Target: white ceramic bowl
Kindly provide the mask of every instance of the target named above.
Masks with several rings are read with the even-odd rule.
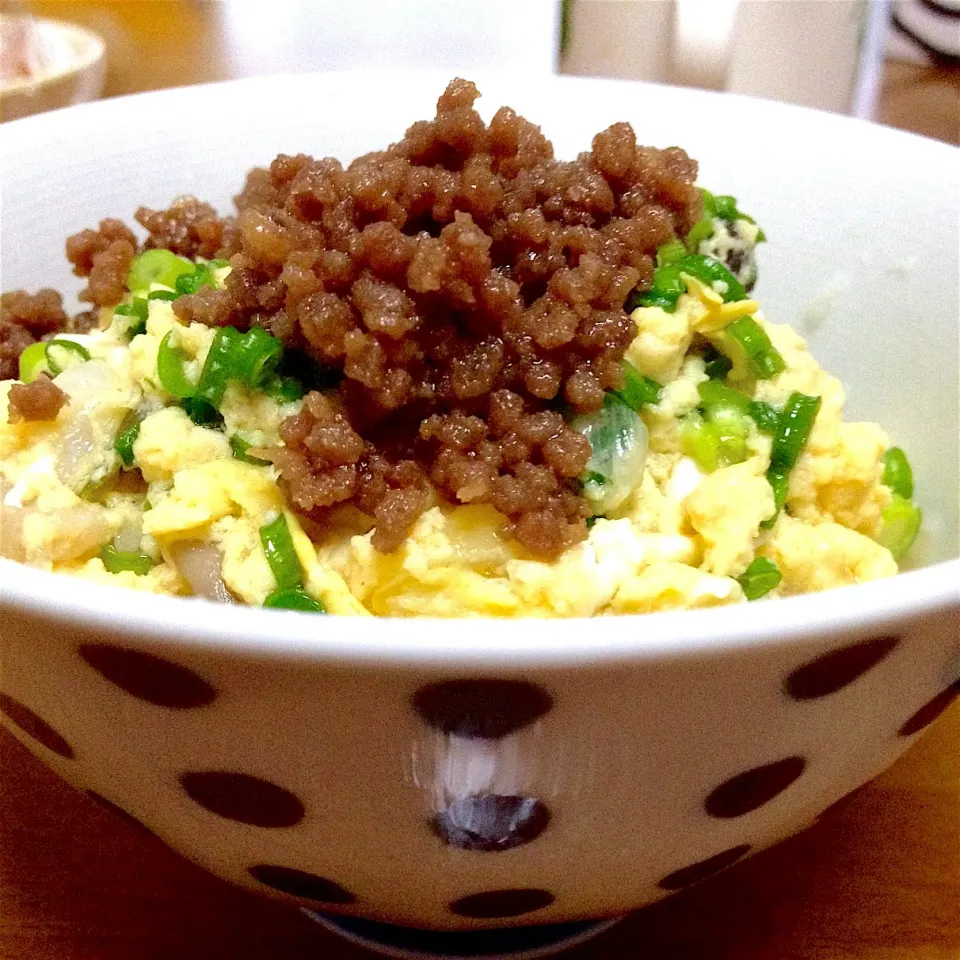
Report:
[[[542,124],[561,156],[571,156],[613,120],[631,119],[642,143],[683,145],[702,162],[701,183],[738,196],[768,231],[758,292],[769,317],[805,331],[823,365],[847,381],[851,417],[880,420],[910,452],[927,521],[923,568],[886,581],[787,600],[692,612],[565,622],[403,621],[319,618],[119,592],[3,563],[2,711],[12,733],[78,788],[94,791],[195,861],[235,883],[298,903],[432,929],[540,923],[622,914],[798,831],[832,803],[888,766],[960,688],[958,517],[958,155],[950,147],[841,117],[760,101],[612,81],[478,77],[487,116],[505,102]],[[351,157],[397,139],[409,122],[428,115],[448,76],[363,74],[272,78],[116,100],[15,123],[3,131],[3,288],[71,285],[61,248],[65,236],[106,216],[128,216],[139,203],[158,206],[187,191],[225,206],[249,167],[284,151]],[[434,829],[456,806],[500,832],[501,850],[461,849]]]
[[[52,57],[50,64],[34,76],[0,86],[0,120],[11,120],[96,99],[102,92],[106,74],[106,45],[97,33],[71,23],[41,18],[34,21],[35,27]]]

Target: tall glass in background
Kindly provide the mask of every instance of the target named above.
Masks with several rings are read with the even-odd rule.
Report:
[[[561,71],[581,75],[610,76],[686,85],[753,95],[866,117],[873,115],[882,63],[884,37],[889,16],[889,0],[564,0],[564,46],[561,56]]]

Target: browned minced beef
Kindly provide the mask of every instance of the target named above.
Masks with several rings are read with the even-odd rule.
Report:
[[[50,289],[43,289],[32,295],[22,291],[14,291],[0,295],[0,380],[17,378],[19,356],[25,349],[44,336],[62,329],[67,323],[67,317],[62,307],[62,299],[60,294]]]
[[[155,211],[145,207],[139,208],[135,215],[135,220],[148,230],[149,236],[144,245],[147,249],[168,249],[182,256],[193,258],[200,257],[211,259],[220,256],[227,248],[235,245],[235,222],[231,219],[221,219],[210,205],[188,196],[179,198],[166,211]]]
[[[571,162],[558,162],[540,129],[504,106],[487,126],[472,107],[478,93],[472,82],[454,80],[439,99],[436,119],[414,124],[399,143],[343,166],[337,160],[281,155],[266,169],[253,170],[237,200],[238,217],[220,219],[208,205],[186,197],[166,211],[138,210],[137,219],[151,234],[146,247],[169,247],[184,256],[230,257],[232,269],[224,288],[177,298],[173,307],[180,320],[239,327],[261,326],[343,378],[336,391],[309,394],[302,412],[282,425],[284,448],[271,452],[291,501],[310,520],[322,524],[330,508],[351,503],[377,520],[376,545],[383,550],[395,549],[436,492],[453,502],[490,503],[507,516],[515,538],[539,556],[550,557],[585,537],[587,508],[573,481],[589,459],[590,447],[559,412],[600,408],[606,390],[622,386],[622,357],[635,332],[623,306],[630,291],[650,284],[656,248],[676,234],[683,235],[702,214],[695,164],[682,150],[639,147],[629,124],[619,123],[595,136],[591,150]],[[85,299],[103,305],[119,301],[135,246],[131,232],[114,220],[68,240],[68,254],[79,275],[91,277]]]
[[[55,419],[67,399],[66,393],[56,386],[46,373],[42,373],[29,384],[16,383],[11,386],[8,397],[8,420],[12,423],[24,421],[42,421]]]
[[[116,306],[127,293],[127,282],[130,265],[137,251],[137,241],[131,230],[121,221],[114,219],[106,219],[101,222],[97,231],[87,229],[68,238],[66,244],[67,259],[74,265],[74,273],[78,276],[89,278],[87,287],[77,296],[81,301],[90,302],[98,306]]]

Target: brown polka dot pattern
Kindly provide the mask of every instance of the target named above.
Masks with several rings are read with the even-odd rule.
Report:
[[[0,691],[0,712],[21,730],[49,750],[66,759],[73,759],[75,755],[69,743],[50,725],[29,708],[12,697]]]
[[[787,695],[797,700],[811,700],[832,694],[851,684],[888,656],[900,642],[900,638],[893,636],[882,636],[853,644],[838,650],[830,652],[793,671],[784,682]]]
[[[259,882],[276,890],[301,898],[327,904],[347,905],[355,902],[355,896],[336,882],[309,872],[283,866],[269,865],[257,865],[247,869],[251,876]]]
[[[802,775],[806,765],[805,759],[793,756],[746,771],[726,781],[711,792],[705,802],[706,811],[711,816],[724,819],[742,816],[759,808],[784,791]]]
[[[546,828],[550,819],[549,809],[538,799],[508,795],[489,795],[462,798],[436,814],[432,822],[433,829],[447,845],[461,849],[488,852],[505,851],[530,842],[538,837]]]
[[[900,736],[911,736],[921,731],[938,719],[960,695],[960,679],[955,682],[925,704],[910,717],[902,726],[898,732]]]
[[[114,816],[140,831],[155,837],[152,830],[131,814],[98,793],[92,790],[86,790],[85,792],[88,797]]]
[[[216,692],[210,684],[190,669],[149,653],[102,644],[84,644],[77,649],[81,658],[107,680],[134,697],[157,706],[180,710],[202,707],[212,703],[216,697]]]
[[[509,889],[481,892],[462,897],[450,903],[449,907],[452,913],[459,916],[477,919],[489,919],[513,917],[530,913],[548,906],[554,902],[554,896],[546,890],[533,888]]]
[[[294,794],[281,787],[256,777],[241,773],[214,771],[184,773],[179,779],[183,789],[192,800],[206,810],[226,819],[264,828],[279,828],[292,827],[301,821],[305,814],[304,806]]]
[[[658,886],[666,890],[674,891],[679,890],[705,879],[729,867],[746,855],[751,849],[750,845],[742,844],[728,849],[706,859],[674,871],[660,880]]]
[[[462,679],[429,684],[419,689],[413,697],[413,707],[426,724],[445,733],[468,738],[498,739],[534,723],[551,709],[553,702],[551,696],[541,687],[528,681],[491,679]]]

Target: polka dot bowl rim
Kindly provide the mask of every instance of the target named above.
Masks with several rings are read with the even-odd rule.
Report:
[[[409,664],[497,666],[508,652],[511,668],[571,665],[584,662],[718,656],[737,650],[809,640],[813,635],[834,634],[865,636],[893,630],[896,626],[924,616],[960,611],[960,560],[949,560],[883,580],[767,602],[596,619],[575,618],[550,620],[550,642],[515,621],[470,618],[458,619],[453,633],[450,620],[328,617],[318,632],[316,617],[292,612],[216,604],[205,600],[149,595],[52,574],[0,559],[0,609],[27,613],[78,628],[89,627],[164,646],[200,645],[251,656],[339,661],[344,659]],[[50,593],[56,583],[56,601],[51,604]]]

